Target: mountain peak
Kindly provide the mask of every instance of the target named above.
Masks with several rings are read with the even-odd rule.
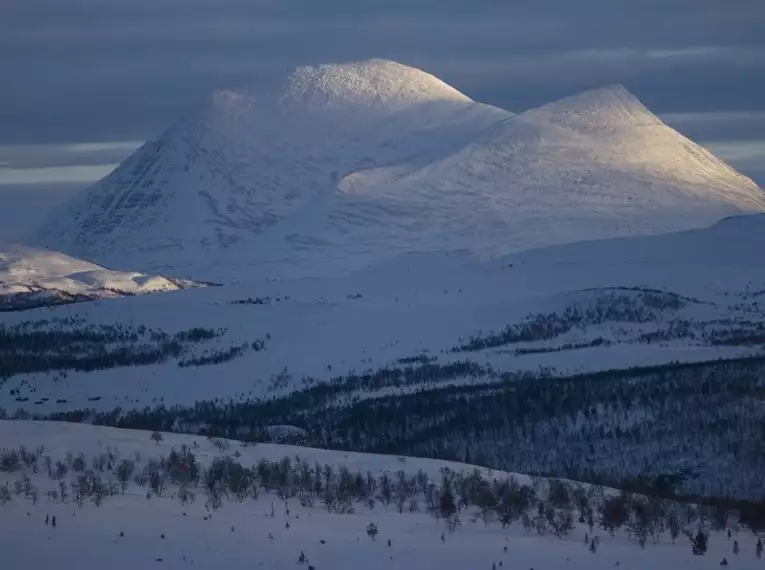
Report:
[[[469,98],[434,76],[416,68],[384,59],[372,59],[346,63],[298,67],[289,78],[281,101],[313,107],[345,108],[351,105],[377,106],[383,105],[393,110],[415,104],[442,101],[465,103],[470,102]]]
[[[620,84],[614,84],[582,92],[528,111],[522,115],[546,119],[561,126],[580,131],[591,132],[613,130],[646,126],[655,126],[664,124],[654,114],[643,105],[641,101]]]
[[[182,135],[210,139],[213,146],[219,146],[223,137],[227,146],[234,144],[251,144],[256,138],[269,145],[276,144],[287,131],[290,145],[297,129],[305,139],[318,135],[325,145],[327,137],[340,134],[338,130],[359,129],[359,122],[379,125],[375,129],[388,129],[392,116],[408,117],[395,120],[408,123],[436,125],[449,122],[451,116],[481,107],[477,114],[488,120],[507,118],[511,113],[480,105],[434,76],[416,68],[382,59],[298,67],[282,79],[239,90],[223,90],[213,93],[198,112],[173,130],[172,136]]]
[[[383,59],[371,59],[359,61],[296,67],[292,72],[278,80],[238,90],[227,89],[214,92],[197,111],[174,129],[173,137],[186,128],[197,131],[200,125],[204,133],[216,132],[231,135],[236,133],[252,139],[254,129],[263,134],[277,123],[276,131],[283,130],[285,120],[291,123],[290,128],[314,131],[320,122],[330,121],[334,126],[353,117],[353,121],[381,121],[392,115],[404,112],[416,113],[421,121],[424,114],[431,114],[438,120],[444,115],[476,105],[472,100],[436,77],[414,67]],[[278,136],[279,132],[272,132],[266,139]]]
[[[640,104],[639,100],[622,84],[609,84],[604,86],[587,90],[571,96],[567,99],[571,99],[579,97],[595,99],[599,98],[605,101],[629,101]]]

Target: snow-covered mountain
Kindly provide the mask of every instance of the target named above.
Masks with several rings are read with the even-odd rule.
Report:
[[[92,300],[180,290],[193,286],[192,282],[132,272],[115,271],[53,251],[32,248],[16,244],[0,244],[0,310],[14,310]]]
[[[214,95],[206,107],[140,148],[115,171],[57,211],[33,236],[33,241],[106,265],[208,280],[338,273],[408,252],[462,249],[481,256],[497,256],[531,248],[583,240],[656,233],[702,227],[736,213],[765,211],[765,194],[752,182],[665,125],[620,86],[596,90],[517,115],[475,102],[427,73],[393,62],[374,60],[356,63],[299,68],[281,83]]]

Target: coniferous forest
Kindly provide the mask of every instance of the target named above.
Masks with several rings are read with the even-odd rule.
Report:
[[[219,398],[185,406],[154,404],[141,409],[84,409],[34,416],[26,406],[2,412],[0,416],[62,420],[138,429],[182,432],[253,441],[274,441],[274,426],[287,426],[289,433],[300,433],[300,443],[325,448],[450,459],[509,471],[556,477],[626,488],[659,488],[663,494],[761,500],[765,494],[765,355],[563,375],[543,369],[512,372],[495,370],[482,355],[515,344],[514,354],[599,347],[624,342],[617,334],[608,340],[588,328],[607,323],[651,323],[653,328],[637,329],[637,343],[660,343],[672,339],[691,339],[703,346],[758,346],[764,329],[760,320],[691,322],[671,315],[672,310],[705,302],[649,289],[614,289],[557,313],[537,314],[497,332],[485,332],[461,339],[438,354],[414,354],[378,369],[326,378],[294,377],[286,370],[270,378],[267,392],[251,398]],[[194,328],[171,334],[145,327],[86,325],[78,320],[31,321],[0,329],[0,389],[5,379],[36,372],[86,371],[171,362],[181,368],[217,366],[243,356],[269,350],[270,333],[263,340],[225,341],[226,329]],[[528,345],[534,341],[548,342],[574,329],[581,333],[579,343]],[[241,303],[259,305],[269,302],[259,298]],[[29,396],[10,394],[23,404]]]
[[[759,404],[765,395],[765,357],[600,372],[563,378],[531,374],[498,374],[467,361],[444,365],[431,363],[383,369],[371,374],[346,376],[270,399],[245,402],[208,401],[189,407],[160,406],[131,411],[118,409],[103,414],[85,410],[55,414],[47,418],[129,428],[186,432],[249,440],[268,440],[267,427],[286,424],[305,430],[307,445],[340,449],[452,459],[512,471],[567,478],[623,487],[659,481],[673,481],[672,493],[759,500],[765,493],[765,409]],[[400,388],[395,395],[361,399],[357,393],[384,387]],[[454,382],[472,376],[474,382]]]

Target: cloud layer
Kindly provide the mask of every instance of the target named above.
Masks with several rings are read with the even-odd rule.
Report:
[[[4,78],[0,96],[0,144],[41,143],[80,140],[140,140],[152,135],[196,104],[211,89],[263,81],[297,64],[379,57],[393,58],[428,70],[474,98],[518,111],[587,88],[610,83],[624,83],[656,112],[751,111],[765,109],[765,5],[761,0],[326,0],[66,0],[27,0],[10,4],[0,21],[0,77]]]

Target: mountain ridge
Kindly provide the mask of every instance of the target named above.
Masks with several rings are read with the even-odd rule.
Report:
[[[620,85],[593,90],[518,114],[477,103],[428,73],[383,59],[300,68],[281,82],[239,92],[218,92],[204,109],[147,143],[110,174],[56,212],[33,236],[33,242],[101,263],[200,279],[218,278],[222,272],[237,280],[252,274],[320,274],[327,271],[347,271],[409,251],[464,249],[491,256],[572,241],[674,231],[704,226],[728,215],[765,210],[765,194],[752,182],[665,125]]]

